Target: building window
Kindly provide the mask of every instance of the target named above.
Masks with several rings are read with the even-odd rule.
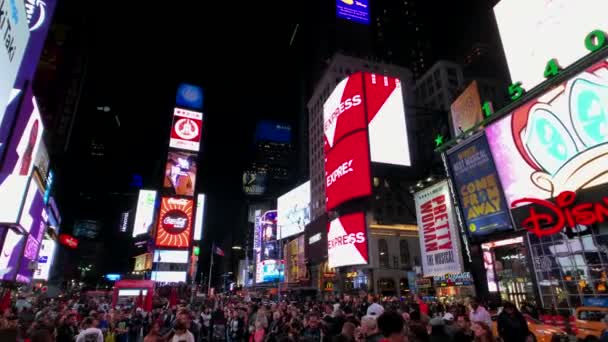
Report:
[[[400,240],[400,255],[401,263],[402,265],[406,265],[410,264],[410,253],[408,244],[407,240]]]
[[[388,246],[387,241],[384,239],[379,239],[378,242],[379,263],[379,264],[381,268],[389,268],[389,263]]]

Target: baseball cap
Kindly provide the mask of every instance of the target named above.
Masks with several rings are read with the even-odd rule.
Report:
[[[447,313],[443,316],[443,320],[448,321],[454,321],[454,317],[453,314],[449,313]]]
[[[430,325],[433,326],[441,326],[445,324],[442,318],[440,317],[436,317],[430,320]]]

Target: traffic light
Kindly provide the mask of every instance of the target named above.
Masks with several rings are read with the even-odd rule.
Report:
[[[196,246],[194,246],[193,249],[193,255],[195,256],[199,256],[200,251],[200,247]]]

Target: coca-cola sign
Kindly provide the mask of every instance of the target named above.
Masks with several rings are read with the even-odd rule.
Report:
[[[192,220],[193,210],[193,200],[188,198],[166,197],[162,197],[156,236],[156,246],[179,248],[189,248],[191,243]]]

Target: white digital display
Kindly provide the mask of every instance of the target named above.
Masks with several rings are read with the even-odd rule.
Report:
[[[135,220],[133,226],[133,231],[132,236],[135,237],[139,235],[148,233],[153,223],[155,205],[157,194],[157,192],[152,190],[140,190],[137,204]]]
[[[0,187],[0,198],[2,198],[2,204],[0,207],[0,222],[13,224],[17,222],[20,208],[23,201],[28,181],[28,176],[23,176],[15,174],[9,174]]]
[[[587,34],[596,29],[608,32],[608,22],[605,17],[608,10],[608,2],[604,0],[554,0],[550,1],[542,0],[502,0],[494,8],[497,23],[512,81],[521,82],[523,87],[529,90],[544,81],[544,71],[549,60],[555,58],[564,69],[590,52],[585,48],[584,40]]]
[[[50,272],[54,259],[55,252],[57,244],[54,240],[44,239],[41,244],[41,247],[39,251],[38,261],[38,265],[36,270],[33,276],[34,279],[47,281],[49,277]]]
[[[279,197],[277,201],[277,219],[279,240],[281,239],[304,232],[306,225],[310,223],[311,216],[310,209],[311,194],[310,187],[310,181],[308,181],[294,189]]]
[[[171,263],[184,263],[182,264],[188,263],[188,250],[154,250],[154,257],[153,262]]]
[[[186,271],[151,271],[151,280],[158,282],[175,283],[182,282],[186,282]]]
[[[198,194],[196,204],[195,223],[193,239],[195,241],[199,241],[202,239],[204,219],[205,198],[206,198],[204,194]]]
[[[146,296],[148,291],[145,289],[119,289],[118,296],[139,296],[141,292],[142,296]]]

